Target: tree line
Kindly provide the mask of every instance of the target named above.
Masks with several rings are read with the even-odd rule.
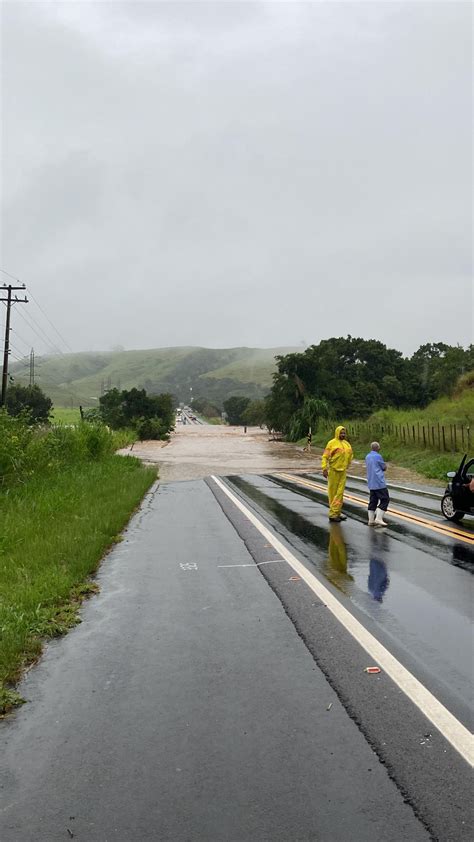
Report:
[[[82,419],[87,422],[105,424],[114,430],[125,429],[134,429],[140,440],[159,439],[167,439],[174,425],[176,400],[171,394],[148,395],[144,389],[120,390],[114,387],[99,398],[99,407],[81,411]],[[48,424],[50,419],[52,410],[52,400],[37,386],[24,386],[15,383],[7,391],[6,413],[14,417],[23,417],[29,424]]]
[[[410,357],[404,357],[400,351],[388,347],[378,340],[366,340],[349,336],[324,340],[302,352],[276,356],[277,370],[273,377],[274,382],[266,398],[255,400],[239,395],[230,395],[221,405],[216,401],[201,397],[194,400],[193,406],[206,417],[220,417],[223,407],[230,425],[265,425],[293,440],[301,438],[324,417],[351,419],[366,418],[376,411],[388,407],[403,408],[422,408],[438,397],[451,394],[460,375],[474,370],[474,344],[466,348],[439,343],[425,343]],[[175,398],[169,393],[150,395],[143,388],[127,390],[111,389],[99,399],[99,408],[85,411],[84,420],[102,421],[115,429],[134,428],[141,439],[166,438],[174,425]],[[7,391],[7,410],[12,416],[27,411],[33,422],[48,421],[52,404],[37,386],[29,387],[14,385]]]
[[[410,357],[405,357],[399,350],[388,348],[381,341],[349,337],[332,338],[311,346],[302,352],[276,356],[277,367],[272,388],[264,401],[252,401],[234,396],[223,403],[231,424],[259,423],[281,432],[294,441],[306,435],[310,426],[315,426],[321,417],[364,418],[385,407],[404,408],[422,408],[438,397],[452,394],[459,376],[474,369],[474,344],[466,348],[439,343],[425,343]]]

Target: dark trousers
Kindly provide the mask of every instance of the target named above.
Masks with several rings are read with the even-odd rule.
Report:
[[[370,490],[370,497],[368,507],[368,511],[375,511],[378,505],[381,510],[386,511],[388,507],[390,498],[389,497],[389,493],[387,488],[382,488],[380,489]]]

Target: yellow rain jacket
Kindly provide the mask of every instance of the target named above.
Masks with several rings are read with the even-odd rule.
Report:
[[[339,436],[344,427],[341,425],[336,428],[335,437],[328,442],[324,451],[322,458],[322,469],[332,469],[338,471],[345,471],[349,466],[353,458],[353,453],[351,445],[345,439],[341,440]]]

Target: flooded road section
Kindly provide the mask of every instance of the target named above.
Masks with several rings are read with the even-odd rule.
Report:
[[[473,547],[465,542],[461,533],[459,538],[408,522],[395,525],[388,512],[389,529],[380,530],[367,528],[365,509],[345,507],[348,518],[343,524],[329,524],[326,497],[294,486],[278,477],[245,475],[229,479],[232,487],[239,490],[280,535],[284,536],[306,560],[308,566],[336,591],[339,597],[367,628],[376,628],[376,635],[466,726],[472,728],[473,677],[472,672],[472,636]],[[466,540],[471,540],[472,534],[465,530]]]
[[[255,427],[249,427],[247,433],[240,427],[189,424],[184,426],[179,425],[168,443],[152,441],[139,442],[121,452],[125,454],[130,452],[146,462],[159,465],[161,481],[176,481],[198,479],[214,474],[222,476],[246,473],[260,474],[283,470],[293,470],[312,471],[321,469],[321,450],[313,449],[310,455],[294,444],[273,440],[268,431]],[[388,481],[403,484],[429,486],[429,481],[405,468],[389,466],[387,474]],[[351,466],[351,473],[365,478],[365,465],[355,459]]]

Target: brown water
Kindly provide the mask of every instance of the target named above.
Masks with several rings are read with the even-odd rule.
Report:
[[[158,465],[161,480],[169,481],[199,479],[211,475],[259,474],[285,470],[300,471],[316,471],[321,469],[321,450],[315,447],[309,455],[296,445],[272,440],[268,433],[258,428],[248,428],[246,435],[242,427],[231,427],[207,425],[190,425],[176,429],[169,444],[154,441],[138,442],[121,452],[134,454],[145,462]],[[407,469],[389,465],[386,479],[393,483],[429,485],[430,481]],[[355,459],[350,468],[351,474],[365,477],[365,465]]]

